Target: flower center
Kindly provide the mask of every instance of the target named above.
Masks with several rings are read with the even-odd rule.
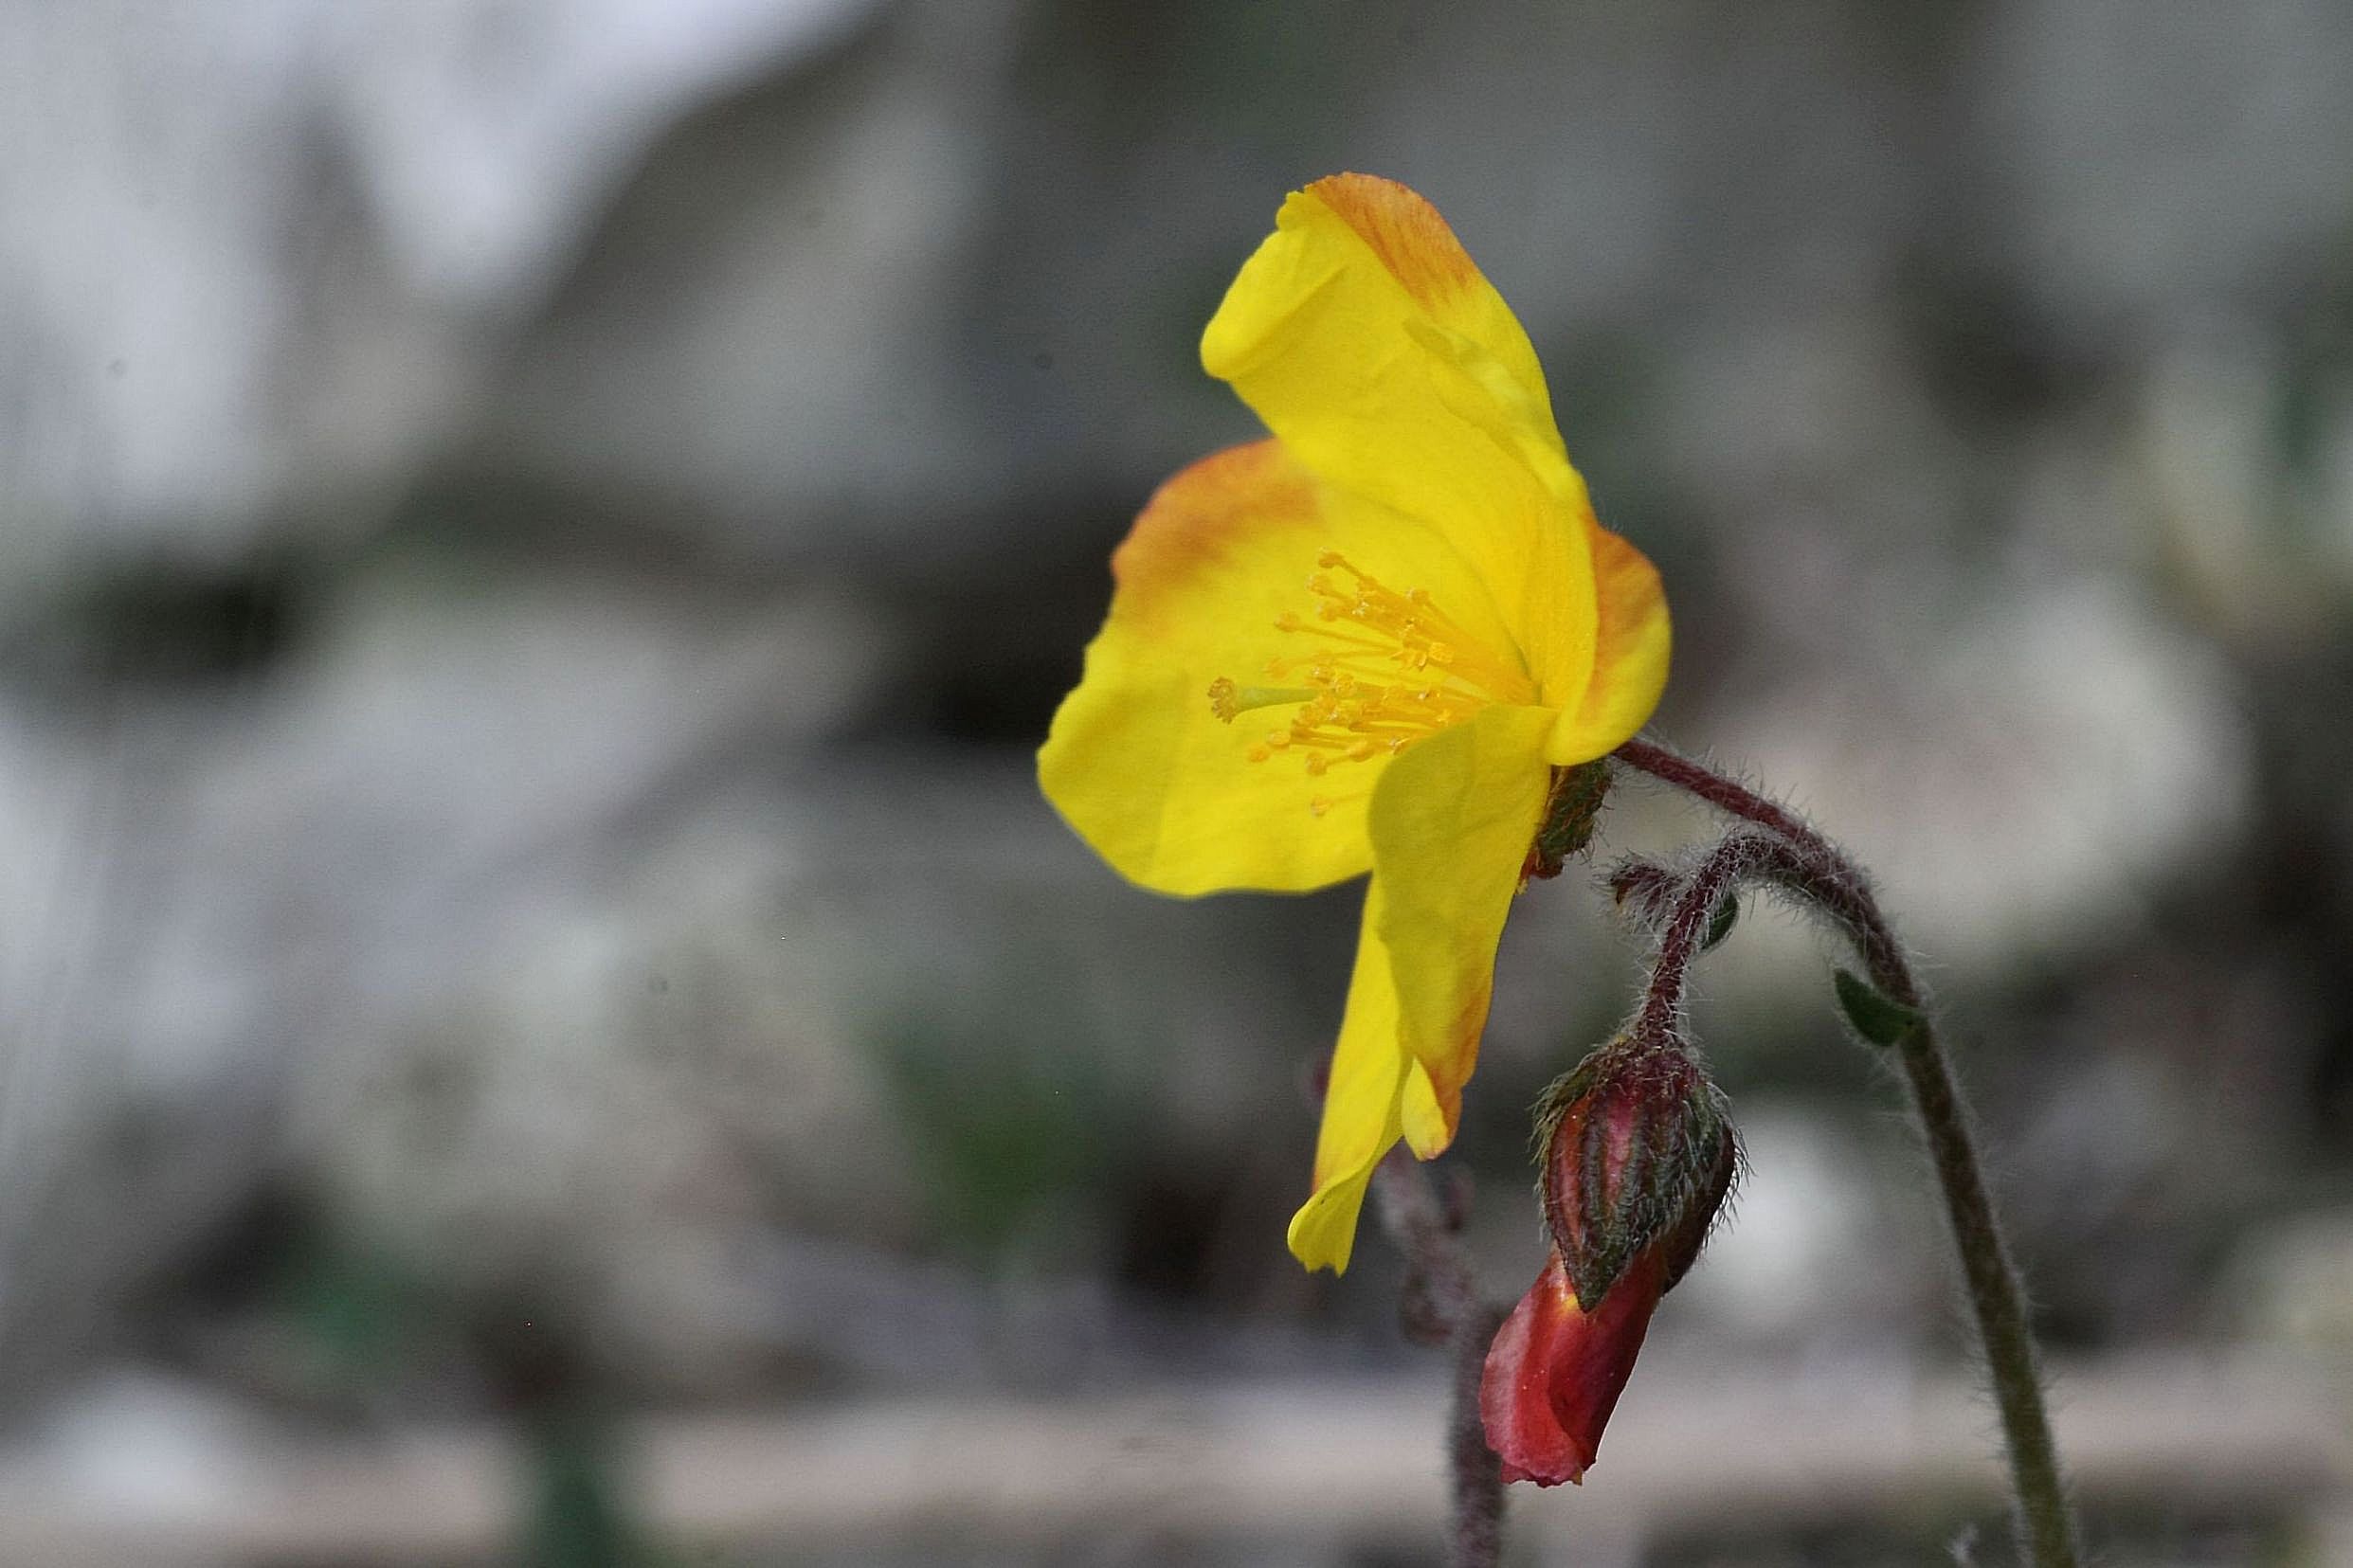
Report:
[[[1310,775],[1322,776],[1332,765],[1395,755],[1494,702],[1526,703],[1535,700],[1535,686],[1511,660],[1493,652],[1436,606],[1426,588],[1393,591],[1328,549],[1305,586],[1317,598],[1312,618],[1288,611],[1274,623],[1278,631],[1300,641],[1300,652],[1268,660],[1263,673],[1271,684],[1243,686],[1222,676],[1207,691],[1213,712],[1224,722],[1259,708],[1294,707],[1286,726],[1270,730],[1245,753],[1254,764],[1282,753],[1299,753]]]

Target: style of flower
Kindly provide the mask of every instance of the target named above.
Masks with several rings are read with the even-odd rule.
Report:
[[[1451,1143],[1489,1009],[1493,955],[1556,773],[1613,750],[1648,720],[1666,678],[1671,627],[1657,573],[1634,547],[1600,527],[1556,429],[1543,375],[1524,331],[1435,209],[1413,190],[1381,178],[1341,173],[1292,194],[1205,330],[1201,354],[1273,434],[1197,461],[1162,485],[1113,556],[1112,607],[1038,759],[1042,789],[1081,838],[1131,881],[1180,896],[1222,890],[1308,891],[1370,873],[1347,1007],[1330,1068],[1310,1197],[1290,1224],[1290,1247],[1307,1267],[1345,1268],[1373,1165],[1401,1136],[1425,1160]]]

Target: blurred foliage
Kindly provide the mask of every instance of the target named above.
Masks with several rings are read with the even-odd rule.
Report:
[[[1148,1144],[1153,1112],[1153,1086],[1122,1072],[1119,1063],[1154,1059],[1150,1041],[1123,1041],[1118,1051],[1073,1047],[1097,1037],[1098,1027],[1053,979],[1049,953],[968,993],[932,1000],[903,1000],[897,1017],[879,1027],[875,1045],[921,1164],[937,1238],[950,1254],[986,1267],[1101,1265],[1100,1240],[1134,1181],[1133,1155]]]

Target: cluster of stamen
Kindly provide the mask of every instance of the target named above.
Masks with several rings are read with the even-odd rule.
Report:
[[[1270,659],[1262,671],[1269,684],[1245,686],[1222,676],[1208,690],[1213,712],[1227,723],[1255,709],[1294,705],[1292,718],[1246,749],[1249,760],[1261,763],[1280,754],[1299,754],[1309,774],[1322,777],[1333,765],[1396,754],[1494,702],[1532,702],[1534,686],[1514,663],[1492,651],[1439,609],[1423,587],[1396,592],[1357,568],[1336,551],[1324,550],[1306,586],[1317,598],[1312,617],[1288,611],[1275,622],[1276,630],[1307,644],[1302,653]],[[1332,802],[1319,796],[1313,806],[1319,814]]]

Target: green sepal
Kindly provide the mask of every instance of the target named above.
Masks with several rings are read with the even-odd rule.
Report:
[[[1584,850],[1590,842],[1598,816],[1611,783],[1611,767],[1606,758],[1581,765],[1553,768],[1544,816],[1529,850],[1522,872],[1522,881],[1557,877],[1568,858]]]
[[[1919,1010],[1892,1000],[1845,968],[1835,969],[1835,985],[1838,1002],[1848,1021],[1864,1040],[1884,1047],[1894,1046],[1925,1021]]]

